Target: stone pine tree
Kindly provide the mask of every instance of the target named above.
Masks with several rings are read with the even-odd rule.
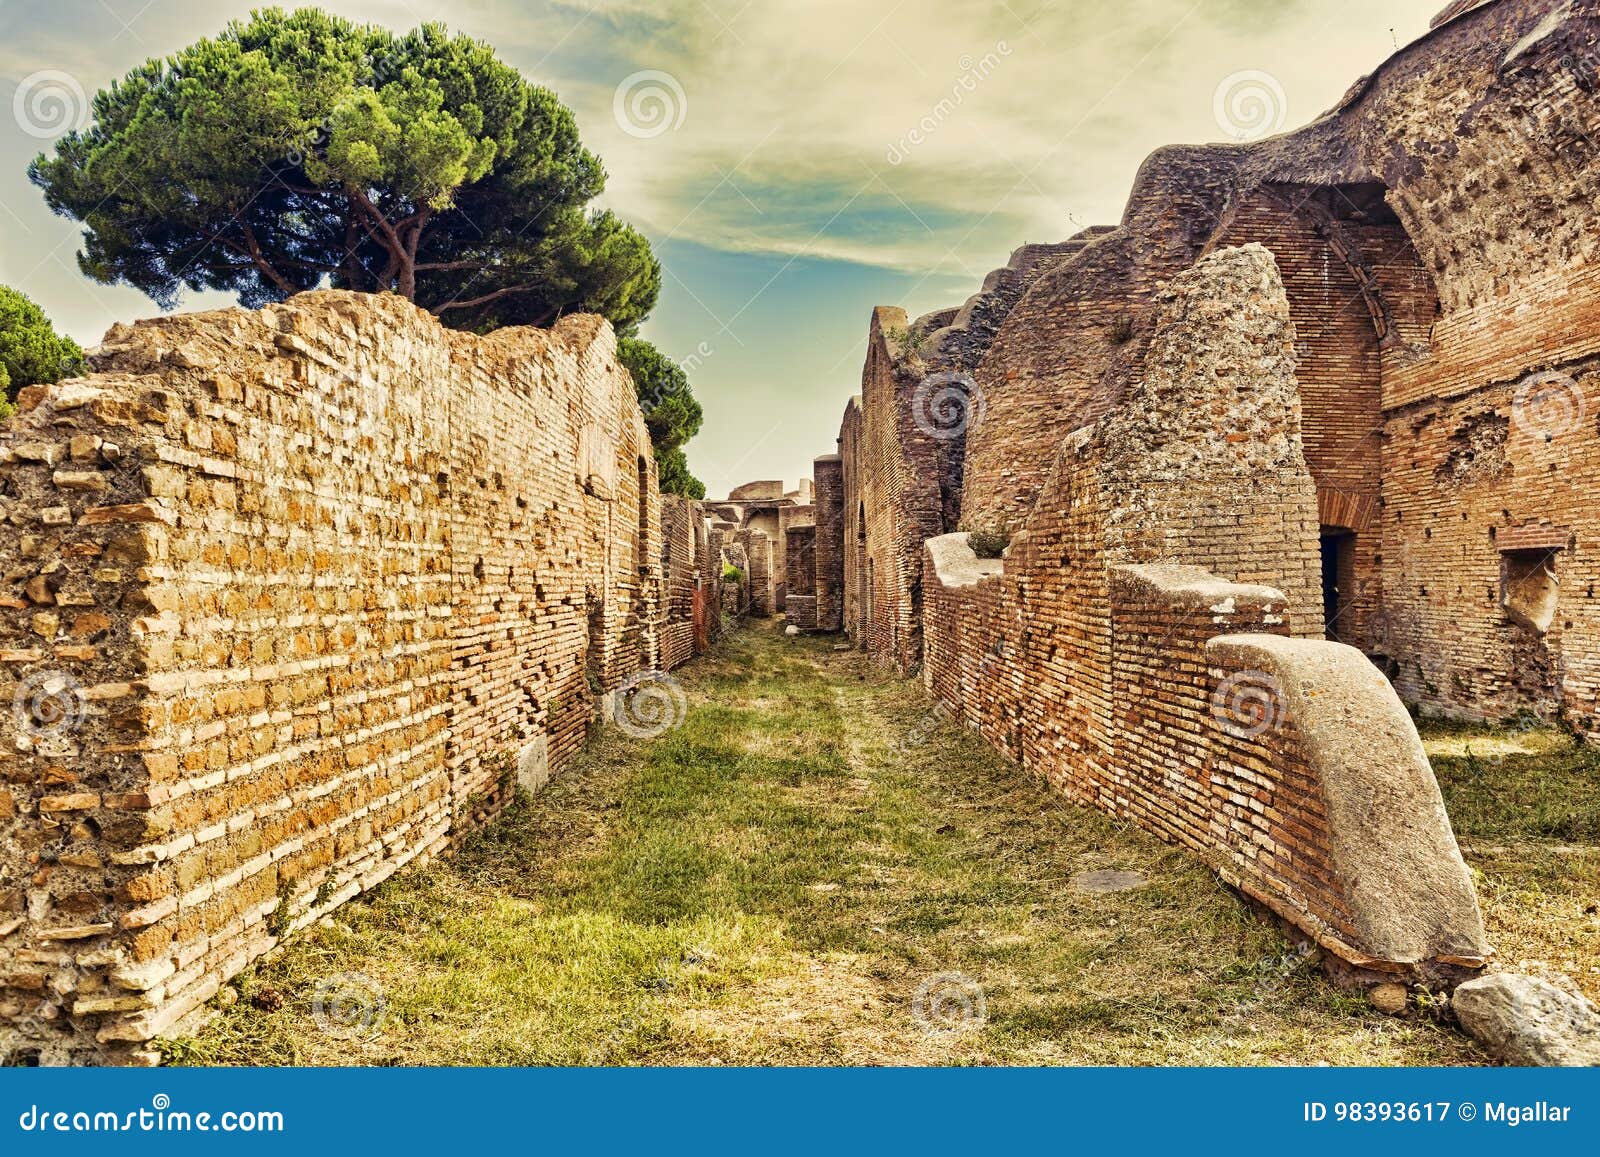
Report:
[[[82,371],[83,354],[79,346],[70,338],[57,334],[42,310],[25,295],[8,287],[0,286],[0,392],[0,417],[10,415],[18,391],[29,385],[52,383]]]
[[[552,92],[529,82],[484,44],[430,23],[402,36],[313,9],[268,9],[163,59],[147,61],[95,96],[90,127],[67,135],[29,168],[52,209],[85,224],[80,266],[95,281],[132,284],[169,309],[185,289],[232,291],[244,305],[259,306],[317,286],[398,294],[431,311],[449,326],[481,332],[516,324],[547,326],[572,310],[600,313],[629,336],[657,301],[661,271],[644,236],[590,202],[604,189],[606,171],[580,140],[574,116]]]
[[[660,487],[663,492],[702,498],[706,495],[704,485],[690,473],[682,446],[699,430],[703,416],[702,408],[693,396],[684,369],[644,340],[625,336],[618,339],[619,358],[632,376],[656,453]]]

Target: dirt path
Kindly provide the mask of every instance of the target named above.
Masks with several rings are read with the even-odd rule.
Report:
[[[171,1060],[204,1063],[1108,1064],[1475,1063],[1483,1058],[1468,1041],[1424,1015],[1390,1019],[1336,989],[1187,855],[1094,813],[1068,807],[967,735],[931,716],[917,685],[889,679],[827,638],[788,639],[758,624],[679,673],[690,705],[684,725],[650,741],[608,734],[551,786],[446,862],[398,877],[290,945],[277,960],[237,980],[238,999],[198,1034],[166,1044]],[[1075,888],[1072,879],[1100,869],[1141,873],[1146,885],[1102,895]]]

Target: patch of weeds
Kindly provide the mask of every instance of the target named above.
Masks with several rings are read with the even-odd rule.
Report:
[[[1001,559],[1010,543],[1011,536],[1008,532],[974,531],[968,534],[968,544],[979,559]]]
[[[266,918],[265,927],[272,936],[280,938],[287,932],[292,920],[290,906],[295,894],[293,883],[286,878],[280,878],[277,890],[277,904]]]

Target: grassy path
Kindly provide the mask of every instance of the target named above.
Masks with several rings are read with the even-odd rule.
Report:
[[[447,861],[400,876],[346,907],[233,984],[238,997],[195,1036],[166,1043],[175,1063],[568,1064],[1095,1064],[1478,1063],[1476,1047],[1425,1015],[1389,1019],[1335,989],[1187,855],[1094,813],[1068,807],[958,729],[932,721],[918,686],[889,679],[825,639],[787,640],[769,626],[754,626],[680,673],[692,705],[684,726],[647,742],[609,733],[553,784]],[[1092,869],[1135,869],[1150,881],[1135,891],[1098,895],[1075,890],[1070,879]]]

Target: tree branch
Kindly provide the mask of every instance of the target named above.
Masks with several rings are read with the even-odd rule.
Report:
[[[240,224],[244,235],[249,256],[256,266],[278,288],[287,294],[294,294],[299,290],[278,272],[274,266],[265,258],[254,232],[248,221],[241,220]]]
[[[471,308],[515,294],[537,290],[546,286],[546,282],[532,282],[500,289],[473,299],[448,301],[430,309],[436,316],[448,310]],[[560,306],[549,311],[533,324],[544,324],[545,320],[559,313]]]
[[[420,263],[415,266],[416,272],[445,271],[468,269],[487,269],[491,263],[487,260],[459,260],[456,261]]]
[[[374,242],[381,245],[389,252],[390,256],[381,279],[385,286],[397,277],[403,277],[407,267],[407,250],[404,242],[394,226],[363,190],[348,186],[347,193],[351,202],[363,215],[363,225],[369,219],[383,234],[381,239],[368,231]],[[414,273],[411,293],[403,294],[409,299],[414,299]]]

